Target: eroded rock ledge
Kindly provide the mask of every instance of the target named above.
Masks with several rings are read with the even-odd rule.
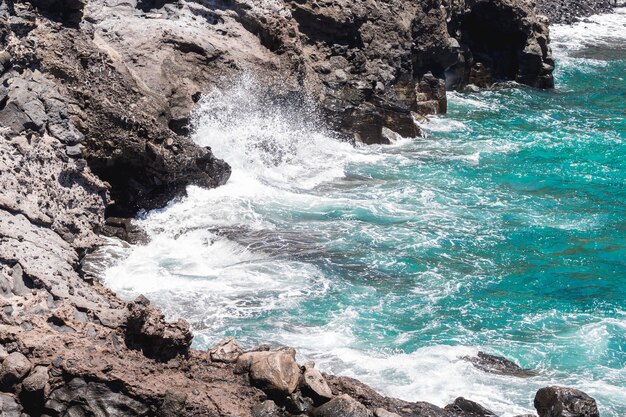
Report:
[[[513,80],[540,88],[551,88],[553,65],[548,44],[547,20],[537,16],[529,3],[520,0],[414,1],[388,0],[384,1],[120,0],[7,0],[0,4],[0,303],[0,405],[3,415],[219,416],[330,415],[427,416],[477,415],[472,401],[460,399],[445,409],[425,403],[408,403],[380,396],[355,380],[319,374],[311,364],[296,365],[293,351],[243,353],[232,341],[209,353],[190,349],[191,333],[186,322],[166,323],[161,313],[142,298],[130,304],[119,299],[81,268],[81,257],[100,243],[99,231],[125,236],[135,233],[124,219],[140,210],[159,207],[182,193],[189,183],[212,188],[228,180],[231,168],[206,148],[199,147],[188,139],[190,116],[203,92],[222,87],[246,71],[277,85],[276,96],[308,95],[318,102],[329,123],[347,137],[368,143],[383,142],[398,135],[417,136],[414,117],[446,111],[445,89]],[[567,398],[583,398],[581,393],[542,395],[541,406],[567,408]]]

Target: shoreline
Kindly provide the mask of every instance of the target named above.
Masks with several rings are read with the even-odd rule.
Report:
[[[3,309],[0,314],[2,410],[7,416],[31,415],[63,415],[73,409],[85,413],[105,410],[112,415],[246,415],[387,416],[488,416],[491,412],[461,398],[445,409],[426,403],[412,403],[383,397],[354,379],[319,374],[312,365],[297,365],[291,349],[269,352],[265,346],[247,353],[230,340],[219,351],[205,352],[190,349],[192,335],[184,319],[171,324],[143,297],[128,304],[79,267],[83,254],[98,244],[98,230],[129,239],[140,238],[125,217],[137,210],[160,207],[190,184],[215,187],[228,181],[230,166],[188,140],[186,128],[197,92],[212,86],[218,72],[229,67],[238,56],[223,57],[215,45],[193,38],[194,44],[176,35],[165,39],[176,57],[193,69],[180,69],[170,57],[165,68],[182,72],[185,82],[174,89],[162,78],[149,87],[130,62],[134,51],[103,37],[122,29],[104,18],[96,5],[67,0],[61,14],[20,4],[6,12],[3,64],[4,102],[0,117],[9,131],[2,144],[2,166],[8,173],[0,210]],[[280,20],[262,28],[260,40],[249,31],[258,18],[244,8],[235,11],[246,17],[226,28],[243,38],[238,48],[255,39],[263,44],[252,60],[240,54],[241,65],[256,68],[280,68],[295,79],[292,45],[285,41],[279,54],[272,50],[283,34]],[[440,80],[426,74],[419,82],[427,100],[413,99],[418,112],[440,112],[445,107]],[[346,125],[361,132],[359,139],[380,141],[382,136],[362,123],[379,114],[351,115]],[[122,7],[118,16],[132,23],[160,20],[153,11],[130,12]],[[407,135],[406,116],[411,112],[395,101],[391,126]],[[322,85],[340,92],[345,69],[331,68],[334,79],[317,84],[314,77],[310,80],[312,91]],[[522,73],[520,79],[540,86],[547,81],[546,73]],[[218,62],[201,77],[187,75],[196,67]],[[531,53],[532,57],[550,65],[551,56],[542,50]],[[212,14],[204,17],[211,22],[227,21],[233,16]],[[596,402],[575,391],[592,412]],[[139,58],[150,64],[149,55],[159,53],[157,46]],[[544,401],[564,402],[559,393]],[[91,28],[79,29],[85,15]],[[327,76],[325,66],[318,73]]]

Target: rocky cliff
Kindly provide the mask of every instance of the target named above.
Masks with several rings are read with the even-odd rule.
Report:
[[[0,6],[0,297],[0,362],[0,408],[6,416],[157,415],[269,416],[274,415],[407,415],[440,416],[463,415],[463,401],[447,410],[424,403],[412,404],[382,397],[354,381],[319,374],[311,365],[298,367],[290,350],[270,354],[264,348],[243,355],[238,346],[228,342],[214,353],[190,350],[191,334],[186,322],[166,323],[158,310],[142,297],[131,304],[120,300],[80,266],[83,255],[98,244],[102,232],[130,238],[133,231],[124,219],[142,209],[158,208],[192,184],[213,188],[228,180],[231,168],[208,149],[197,146],[187,138],[190,116],[203,92],[229,84],[243,73],[253,73],[270,84],[277,99],[305,95],[315,100],[331,126],[347,139],[370,143],[419,134],[413,117],[446,111],[445,89],[463,89],[470,83],[484,88],[497,81],[512,80],[538,88],[551,88],[553,63],[549,51],[547,20],[536,15],[531,5],[521,0],[414,1],[386,0],[285,1],[219,0],[178,1],[156,0],[5,0]]]

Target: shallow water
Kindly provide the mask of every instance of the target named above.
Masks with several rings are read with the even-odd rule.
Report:
[[[213,191],[190,187],[188,197],[138,219],[153,239],[147,246],[131,248],[112,244],[101,251],[124,259],[105,271],[106,282],[124,298],[144,293],[171,316],[188,318],[195,330],[195,347],[204,348],[230,334],[249,346],[262,342],[295,346],[301,359],[312,359],[324,370],[360,378],[388,395],[444,405],[460,395],[479,401],[504,417],[533,411],[534,391],[548,384],[577,386],[597,398],[603,417],[626,415],[626,158],[626,25],[624,10],[614,15],[597,17],[577,26],[554,28],[557,90],[546,92],[523,88],[450,95],[449,112],[422,125],[427,137],[385,146],[357,148],[333,140],[318,122],[307,102],[287,107],[269,106],[252,78],[243,79],[232,89],[207,95],[196,122],[195,141],[209,146],[234,167],[230,183]],[[480,350],[505,355],[523,366],[538,369],[541,375],[525,379],[485,374],[458,358]]]

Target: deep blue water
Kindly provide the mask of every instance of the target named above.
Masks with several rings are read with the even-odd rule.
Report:
[[[189,197],[140,219],[154,240],[147,246],[122,250],[127,258],[106,273],[107,283],[128,298],[142,292],[164,308],[169,316],[189,318],[196,332],[195,346],[205,348],[226,335],[233,335],[249,346],[262,342],[295,346],[302,359],[314,359],[323,370],[359,377],[386,394],[443,405],[460,395],[479,401],[505,417],[531,411],[535,390],[549,384],[572,385],[596,397],[604,417],[626,416],[626,133],[626,50],[622,39],[605,36],[591,49],[572,36],[611,24],[626,31],[622,14],[573,28],[561,28],[556,37],[557,87],[553,92],[519,88],[450,95],[449,113],[423,124],[426,136],[389,146],[353,148],[332,139],[304,109],[269,109],[255,95],[255,80],[245,79],[232,89],[206,96],[194,138],[234,165],[230,184],[212,191],[190,188]],[[480,350],[505,355],[523,366],[538,369],[539,376],[525,379],[485,374],[459,358]]]

